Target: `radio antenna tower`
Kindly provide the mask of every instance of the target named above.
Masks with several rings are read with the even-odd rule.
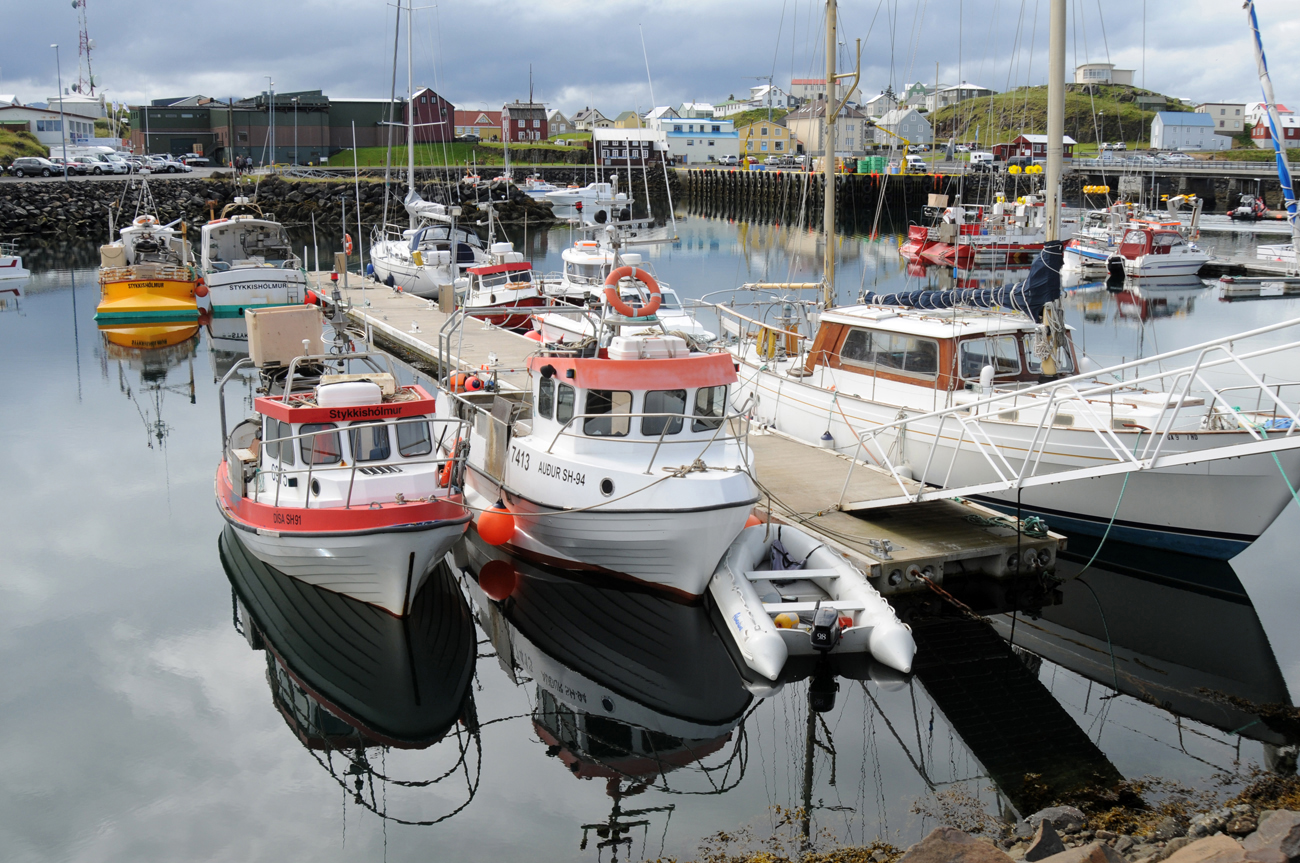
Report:
[[[91,53],[95,46],[95,42],[89,36],[86,10],[87,0],[72,0],[72,6],[78,11],[79,23],[79,63],[78,80],[76,84],[72,86],[72,90],[83,95],[94,96],[96,83],[91,65]]]

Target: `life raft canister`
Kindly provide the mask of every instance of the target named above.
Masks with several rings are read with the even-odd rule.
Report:
[[[622,266],[613,270],[606,279],[604,293],[605,302],[619,314],[625,317],[647,317],[654,314],[661,306],[661,292],[656,280],[642,269],[629,266]],[[617,286],[620,280],[626,277],[632,277],[644,283],[650,291],[650,300],[646,306],[634,309],[619,297]]]

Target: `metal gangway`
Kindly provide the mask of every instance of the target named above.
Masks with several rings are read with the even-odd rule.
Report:
[[[1300,322],[1297,318],[1168,352],[1024,388],[1000,392],[940,410],[900,414],[897,419],[861,432],[837,504],[843,512],[1009,491],[1087,479],[1165,469],[1300,449],[1300,417],[1295,406],[1300,395],[1300,380],[1267,379],[1263,366],[1294,374],[1300,359]],[[892,474],[900,494],[863,500],[846,499],[855,468],[872,462]],[[1135,396],[1162,403],[1152,425],[1139,425],[1116,417],[1116,406]],[[1084,466],[1064,466],[1060,458],[1043,459],[1051,446],[1059,447],[1062,435],[1082,436],[1088,450]],[[979,481],[971,481],[968,463],[966,482],[951,482],[957,460],[976,454],[986,466]],[[930,445],[917,447],[907,437],[909,429],[930,438]],[[1025,413],[1039,414],[1037,425],[1015,420]],[[1033,434],[1006,435],[1012,426]],[[1297,493],[1278,462],[1281,478]],[[1245,432],[1219,436],[1202,432]]]

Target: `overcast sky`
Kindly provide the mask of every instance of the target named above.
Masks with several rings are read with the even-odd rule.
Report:
[[[528,96],[530,63],[535,97],[568,113],[593,103],[605,113],[692,100],[719,101],[759,83],[755,76],[774,75],[778,83],[824,73],[824,4],[810,0],[752,0],[743,4],[713,0],[528,0],[464,0],[435,7],[415,4],[414,84],[434,86],[460,108],[493,107]],[[271,75],[277,91],[321,89],[331,97],[387,97],[393,63],[393,8],[385,3],[306,0],[290,4],[245,0],[147,7],[118,0],[87,0],[95,76],[110,98],[131,102],[197,93],[222,98],[263,92]],[[864,39],[862,91],[869,97],[891,83],[924,80],[954,83],[960,78],[1000,91],[1023,83],[1045,84],[1048,0],[844,0],[840,7],[843,67],[854,38]],[[1072,0],[1067,63],[1107,60],[1136,71],[1135,83],[1163,93],[1202,101],[1259,99],[1246,19],[1239,0]],[[70,2],[6,0],[4,18],[16,26],[0,57],[0,91],[30,102],[47,100],[56,90],[55,52],[47,46],[59,42],[64,87],[78,79],[78,17]],[[1279,102],[1300,102],[1300,4],[1293,0],[1259,0],[1257,7]],[[397,92],[406,90],[406,34],[402,31]],[[643,32],[655,92],[652,101],[641,44]]]

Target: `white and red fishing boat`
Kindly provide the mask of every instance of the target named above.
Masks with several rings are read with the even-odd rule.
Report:
[[[1014,260],[1020,258],[1027,261],[1041,251],[1046,237],[1046,216],[1043,202],[1035,196],[1026,196],[1014,203],[998,202],[988,207],[981,206],[968,208],[958,205],[946,208],[939,224],[929,230],[931,242],[918,253],[924,258],[943,265],[969,268],[977,262]]]
[[[469,268],[466,272],[470,280],[464,302],[469,309],[492,308],[491,312],[470,311],[471,316],[485,320],[499,327],[511,329],[525,329],[531,326],[531,312],[526,309],[547,304],[540,280],[535,282],[531,262],[519,262],[495,263]],[[518,308],[519,312],[511,311]]]
[[[457,373],[447,380],[438,415],[472,421],[464,482],[466,501],[475,510],[501,509],[478,516],[479,533],[522,558],[592,574],[644,583],[686,599],[703,594],[716,563],[747,521],[759,494],[745,467],[749,460],[743,419],[726,408],[729,390],[736,382],[735,366],[728,354],[693,351],[684,339],[667,333],[655,315],[660,299],[648,274],[625,265],[608,274],[607,289],[612,296],[583,345],[542,342],[517,381],[504,374],[493,379],[494,391]],[[616,288],[624,276],[634,276],[650,287],[650,301],[640,308],[625,308]],[[572,315],[595,317],[598,312],[575,306]]]
[[[420,386],[397,386],[395,370],[380,371],[379,354],[318,355],[293,358],[283,378],[273,375],[284,367],[262,364],[263,379],[280,393],[254,398],[253,414],[226,434],[223,400],[223,459],[216,473],[216,498],[221,513],[253,555],[282,573],[405,616],[432,566],[442,558],[465,530],[470,517],[457,490],[449,486],[454,458],[441,456],[435,445],[440,437],[454,440],[463,433],[457,420],[435,419],[435,398]],[[331,373],[333,366],[362,364],[366,371],[356,374]],[[223,386],[248,360],[242,360],[221,380]]]

